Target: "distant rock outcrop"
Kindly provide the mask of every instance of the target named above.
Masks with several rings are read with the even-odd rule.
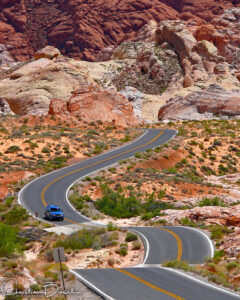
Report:
[[[211,0],[180,0],[176,1],[170,0],[109,0],[105,1],[99,0],[92,1],[84,0],[47,0],[43,1],[37,0],[0,0],[0,43],[12,45],[11,54],[15,60],[26,60],[33,56],[36,51],[48,45],[52,45],[60,50],[62,54],[72,57],[91,61],[95,59],[96,53],[106,47],[112,45],[116,45],[123,41],[136,38],[136,32],[151,20],[159,21],[179,18],[186,21],[194,19],[200,23],[209,22],[215,17],[223,13],[224,9],[240,5],[238,0],[223,0],[219,1]]]
[[[178,120],[182,119],[193,120],[210,119],[218,115],[233,116],[240,116],[240,90],[230,91],[225,90],[219,86],[214,84],[200,91],[190,93],[190,94],[184,97],[179,97],[171,98],[165,105],[160,108],[158,116],[160,120],[167,119],[173,119]]]

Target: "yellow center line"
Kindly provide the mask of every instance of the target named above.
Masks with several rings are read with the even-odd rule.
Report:
[[[174,232],[168,229],[162,228],[160,228],[158,229],[163,230],[169,233],[176,239],[178,246],[178,251],[177,260],[181,260],[182,254],[182,242],[180,237]]]
[[[48,188],[54,183],[67,176],[75,173],[88,168],[92,166],[97,165],[101,163],[117,157],[148,145],[155,141],[157,139],[163,134],[164,130],[162,130],[157,136],[150,141],[144,144],[131,149],[124,152],[110,157],[82,168],[76,170],[68,173],[57,178],[52,181],[47,185],[45,187],[42,191],[41,194],[41,199],[44,206],[48,206],[45,200],[45,193]],[[181,300],[186,300],[175,294],[160,288],[124,270],[120,269],[114,269],[116,270],[123,273],[152,288],[158,291],[166,294],[176,299]],[[180,237],[175,233],[167,229],[162,229],[160,230],[164,230],[168,232],[173,235],[176,239],[178,244],[178,254],[177,259],[180,260],[182,255],[182,243]],[[65,218],[68,222],[75,224],[79,224],[79,223],[69,219]],[[91,227],[89,226],[84,224],[84,227]]]
[[[162,289],[159,287],[139,277],[134,275],[131,273],[127,271],[122,269],[118,269],[114,268],[115,270],[120,272],[144,284],[145,285],[149,286],[149,287],[158,291],[165,294],[170,296],[175,299],[181,300],[185,300],[185,298],[183,298],[173,293],[166,290]]]
[[[41,199],[44,206],[47,206],[47,204],[45,200],[45,193],[48,188],[54,183],[67,176],[71,175],[80,171],[101,163],[117,157],[122,156],[122,155],[130,152],[148,145],[155,141],[157,139],[163,134],[164,130],[160,130],[162,131],[154,138],[150,141],[142,145],[136,147],[132,149],[128,150],[124,152],[110,157],[84,167],[68,173],[57,178],[52,181],[47,185],[45,187],[42,191],[41,194]]]

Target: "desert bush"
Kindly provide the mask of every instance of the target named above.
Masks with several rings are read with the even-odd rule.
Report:
[[[110,231],[114,231],[118,230],[118,227],[114,224],[111,222],[110,221],[107,225],[107,230]]]
[[[50,153],[50,149],[47,147],[43,147],[41,151],[43,153]]]
[[[14,153],[22,150],[19,148],[21,147],[14,145],[10,146],[5,152],[6,153]]]
[[[196,227],[198,225],[196,223],[188,219],[190,218],[186,217],[184,219],[183,217],[180,221],[181,225],[186,226],[192,227]]]
[[[163,267],[167,267],[172,268],[181,269],[185,271],[191,271],[191,266],[189,266],[189,265],[186,261],[176,260],[170,260],[172,261],[168,261],[164,263],[163,262]]]
[[[125,239],[126,242],[130,242],[138,240],[138,239],[137,235],[131,232],[128,232]]]
[[[133,195],[126,197],[123,195],[110,189],[107,185],[101,185],[101,188],[103,193],[103,197],[95,202],[95,207],[105,214],[110,215],[119,218],[127,218],[139,215],[141,211],[141,203],[137,200],[135,196]]]
[[[141,248],[141,243],[138,241],[134,241],[132,246],[132,250],[140,250]]]
[[[142,158],[142,154],[138,152],[136,152],[135,155],[136,158]]]
[[[36,284],[31,284],[30,287],[31,290],[37,292],[41,290],[41,289],[40,285]]]
[[[211,233],[211,239],[214,239],[215,240],[223,238],[224,235],[232,232],[232,230],[224,226],[218,225],[211,225],[213,226],[209,226],[209,228],[208,228]]]
[[[220,249],[222,250],[219,250],[214,252],[213,261],[216,263],[218,263],[224,255],[224,250]]]
[[[101,246],[103,242],[107,242],[102,240],[102,236],[103,236],[105,232],[105,228],[99,228],[95,229],[84,229],[77,232],[71,235],[64,240],[58,240],[55,245],[57,247],[64,247],[64,249],[73,249],[71,250],[80,249],[91,248],[95,245],[99,245]]]
[[[223,201],[223,200],[218,197],[213,197],[215,198],[203,198],[198,204],[198,206],[202,207],[205,206],[226,206]]]
[[[7,206],[10,207],[11,206],[13,201],[14,201],[14,196],[10,196],[8,197],[7,197],[5,201]]]
[[[0,257],[7,257],[12,255],[13,253],[21,251],[20,250],[20,245],[18,241],[18,237],[17,235],[18,231],[14,227],[4,224],[0,224]]]
[[[2,216],[4,221],[5,221],[5,224],[10,225],[14,225],[19,224],[23,221],[27,220],[29,218],[29,214],[28,216],[26,209],[23,208],[17,205],[15,205],[12,209]]]
[[[128,253],[127,247],[123,245],[120,245],[120,248],[115,251],[117,253],[122,256],[126,256]]]

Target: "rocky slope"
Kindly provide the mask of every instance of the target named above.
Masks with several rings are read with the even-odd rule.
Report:
[[[0,98],[7,101],[12,111],[17,114],[39,115],[44,114],[70,113],[87,120],[113,121],[124,126],[137,124],[136,117],[148,121],[154,121],[168,119],[207,119],[222,115],[239,117],[240,81],[240,53],[239,24],[240,8],[230,8],[218,17],[213,19],[209,25],[203,24],[198,20],[191,19],[187,21],[179,20],[162,21],[158,23],[152,20],[142,28],[135,37],[118,45],[113,45],[105,48],[96,55],[97,62],[89,62],[77,60],[63,56],[57,48],[48,46],[36,52],[33,59],[25,62],[14,62],[10,55],[12,47],[1,45],[0,59],[2,63],[0,67]]]
[[[240,5],[238,0],[205,0],[200,2],[195,0],[183,0],[179,1],[167,0],[143,0],[139,1],[133,0],[128,1],[124,0],[103,1],[101,0],[92,1],[82,0],[48,0],[44,1],[36,0],[2,0],[0,4],[0,43],[12,46],[11,53],[14,59],[19,60],[23,60],[31,58],[33,53],[47,45],[52,45],[60,49],[62,53],[72,57],[81,58],[87,60],[94,60],[95,54],[100,50],[109,45],[116,44],[134,37],[137,31],[151,19],[158,21],[179,18],[183,20],[196,19],[198,22],[203,23],[210,21],[216,16],[222,13],[224,9]]]

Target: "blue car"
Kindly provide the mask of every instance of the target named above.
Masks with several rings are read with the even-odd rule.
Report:
[[[61,208],[55,205],[48,205],[46,208],[45,215],[45,219],[52,220],[62,220],[60,221],[64,220],[64,214]]]

